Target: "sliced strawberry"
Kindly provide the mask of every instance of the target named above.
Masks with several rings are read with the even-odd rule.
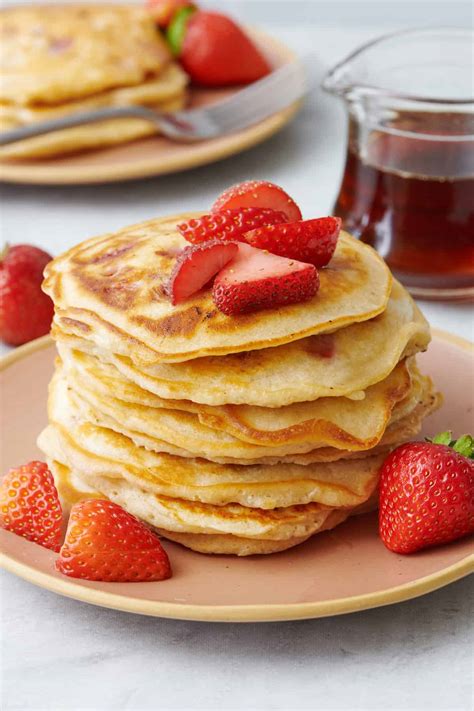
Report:
[[[243,234],[263,226],[284,223],[287,219],[283,212],[262,208],[242,208],[225,210],[218,213],[207,214],[180,224],[177,227],[186,240],[195,244],[215,239],[223,240],[244,241]]]
[[[216,277],[213,288],[213,299],[219,310],[228,315],[239,314],[287,305],[312,299],[319,287],[319,277],[316,269],[313,265],[273,255],[241,243],[238,246],[238,254]]]
[[[229,209],[236,209],[244,207],[253,207],[268,208],[285,213],[288,222],[298,221],[302,219],[302,215],[300,209],[291,197],[280,187],[268,181],[248,181],[231,187],[224,191],[216,201],[212,207],[212,212],[218,212]]]
[[[58,552],[60,548],[62,521],[62,510],[52,474],[45,463],[37,461],[33,461],[11,470],[4,476],[0,486],[0,527],[10,531],[42,546]]]
[[[119,582],[137,582],[163,580],[172,576],[168,557],[156,535],[140,521],[116,504],[107,500],[92,499],[80,502],[74,505],[71,510],[65,541],[61,549],[56,565],[58,571],[70,577],[96,581]]]
[[[245,240],[252,245],[261,249],[265,249],[274,254],[310,263],[318,267],[326,266],[334,254],[341,227],[341,219],[336,217],[325,217],[316,219],[283,224],[271,225],[258,228],[245,234]]]
[[[166,288],[168,294],[174,305],[182,302],[198,291],[237,254],[238,245],[234,242],[228,242],[213,240],[204,243],[186,247],[178,256]]]

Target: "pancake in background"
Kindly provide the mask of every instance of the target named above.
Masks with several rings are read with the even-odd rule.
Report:
[[[186,89],[187,77],[177,64],[169,64],[163,71],[159,78],[148,81],[142,85],[109,90],[98,95],[59,106],[37,108],[0,105],[0,121],[1,131],[75,112],[110,106],[133,104],[145,105],[160,111],[170,111],[181,110],[186,104]],[[0,148],[0,158],[38,158],[47,157],[117,144],[156,134],[157,130],[155,125],[146,120],[131,118],[122,118],[62,130],[13,143]]]
[[[175,226],[191,215],[178,215],[173,217],[157,219],[127,228],[117,233],[91,239],[73,248],[48,264],[43,288],[53,299],[56,309],[55,322],[60,329],[91,341],[100,348],[129,357],[133,354],[135,362],[182,361],[206,355],[218,355],[264,348],[294,341],[306,336],[332,331],[351,324],[373,318],[384,311],[391,291],[392,277],[386,265],[373,249],[344,233],[340,236],[334,257],[320,275],[321,285],[318,293],[311,301],[229,318],[215,307],[209,290],[199,292],[182,305],[173,306],[164,292],[177,252],[187,244]]]
[[[171,58],[166,42],[156,30],[152,17],[145,9],[128,5],[74,5],[14,7],[0,11],[0,101],[20,105],[56,105],[117,87],[141,84],[151,77],[159,75]]]
[[[200,358],[177,364],[164,363],[138,368],[130,358],[95,348],[92,341],[68,334],[54,326],[53,333],[60,351],[63,343],[77,349],[95,354],[104,362],[110,362],[125,378],[134,382],[146,391],[168,399],[182,399],[210,405],[243,404],[278,407],[292,403],[324,397],[352,396],[361,398],[365,389],[388,376],[399,360],[427,348],[430,338],[429,325],[406,290],[395,280],[386,310],[376,318],[341,329],[333,333],[301,339],[281,346],[219,357]]]
[[[106,147],[132,141],[157,134],[156,126],[145,120],[132,118],[120,118],[63,130],[28,139],[0,148],[0,158],[16,159],[29,158],[43,158]],[[171,99],[162,104],[155,107],[157,110],[170,112],[184,108],[185,96],[174,99]]]

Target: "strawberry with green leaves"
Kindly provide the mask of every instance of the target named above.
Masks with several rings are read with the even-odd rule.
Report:
[[[407,554],[429,547],[451,542],[474,532],[474,439],[467,434],[454,441],[451,432],[444,432],[430,441],[402,444],[389,455],[381,469],[380,485],[379,530],[383,543],[393,552]]]
[[[173,14],[167,29],[167,38],[174,55],[178,58],[193,82],[203,86],[225,86],[251,83],[263,77],[271,72],[271,66],[252,40],[231,18],[219,13],[198,10],[194,7],[185,7]]]

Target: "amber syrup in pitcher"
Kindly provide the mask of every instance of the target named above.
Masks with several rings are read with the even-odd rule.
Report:
[[[334,212],[343,218],[345,229],[377,249],[395,274],[417,295],[430,296],[430,289],[455,290],[465,297],[472,296],[474,288],[474,142],[451,140],[452,134],[472,129],[472,116],[462,115],[416,113],[405,117],[394,125],[398,131],[374,130],[366,141],[363,155],[357,150],[358,126],[351,120],[348,151],[344,177]],[[419,138],[413,133],[421,123],[425,137]]]

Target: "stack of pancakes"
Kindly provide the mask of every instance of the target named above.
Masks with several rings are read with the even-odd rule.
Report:
[[[145,222],[114,234],[91,239],[54,260],[47,268],[44,288],[56,304],[53,331],[59,353],[49,397],[49,424],[39,438],[66,506],[86,496],[108,497],[153,526],[166,537],[200,552],[244,554],[279,552],[344,521],[348,516],[375,507],[379,468],[388,450],[418,433],[423,420],[440,402],[430,379],[419,372],[414,356],[429,345],[429,326],[404,288],[393,279],[385,263],[372,249],[342,232],[333,260],[320,274],[321,288],[312,301],[230,318],[217,310],[207,288],[184,303],[173,307],[164,290],[177,253],[186,244],[175,226],[189,215]]]
[[[119,5],[64,5],[39,7],[29,6],[6,9],[0,12],[0,130],[6,130],[76,112],[104,107],[139,104],[165,111],[179,110],[185,105],[187,77],[179,65],[174,62],[163,38],[157,30],[149,13],[139,7]],[[17,158],[43,157],[117,144],[153,134],[157,129],[148,122],[140,119],[121,118],[59,131],[6,146],[0,150],[0,157]]]

